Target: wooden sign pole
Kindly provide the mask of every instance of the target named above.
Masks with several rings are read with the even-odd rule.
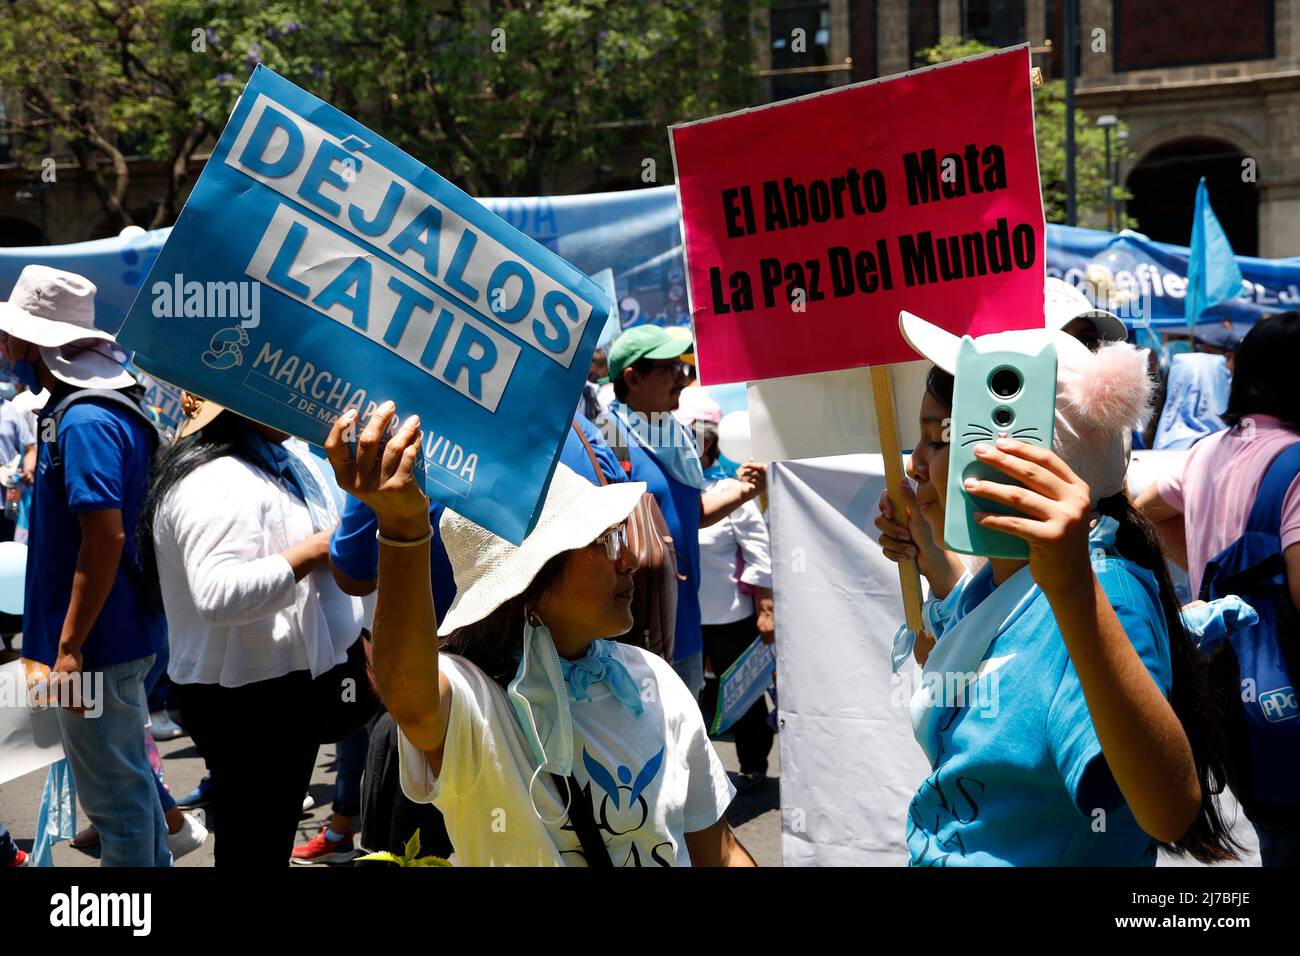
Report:
[[[891,369],[889,365],[870,366],[871,384],[885,474],[887,496],[897,523],[906,527],[906,510],[899,489],[904,477],[897,429]],[[897,564],[905,612],[907,628],[917,634],[922,630],[921,591],[918,568],[915,559],[907,559]]]

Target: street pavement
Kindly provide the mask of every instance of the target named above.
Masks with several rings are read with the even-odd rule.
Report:
[[[779,744],[774,742],[769,773],[774,777],[758,792],[736,796],[727,816],[741,841],[762,867],[781,865],[778,781]],[[42,769],[0,785],[0,817],[20,847],[30,852],[46,771]],[[192,790],[203,776],[204,766],[188,736],[157,743],[164,766],[164,778],[173,795],[180,796]],[[334,745],[321,746],[309,791],[316,804],[300,821],[298,843],[305,843],[329,821],[335,766]],[[97,853],[72,848],[66,841],[55,844],[52,855],[56,867],[98,866]],[[213,835],[204,846],[177,860],[177,867],[213,866]],[[734,774],[739,768],[729,736],[714,743],[726,769]],[[79,809],[77,825],[79,830],[87,821]]]

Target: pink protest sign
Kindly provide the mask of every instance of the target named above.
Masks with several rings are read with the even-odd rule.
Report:
[[[954,332],[974,334],[1042,326],[1045,232],[1037,165],[1028,46],[1023,46],[670,129],[683,223],[690,298],[702,383],[745,381],[916,360],[898,330],[898,312],[904,308]]]

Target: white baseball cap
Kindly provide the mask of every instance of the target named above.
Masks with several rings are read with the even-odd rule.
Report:
[[[1086,318],[1093,322],[1101,340],[1122,342],[1127,340],[1127,328],[1122,320],[1111,312],[1095,307],[1081,290],[1072,284],[1058,278],[1046,277],[1044,285],[1044,310],[1045,326],[1050,329],[1062,329],[1075,319]]]
[[[1056,347],[1057,371],[1053,449],[1079,477],[1088,484],[1094,509],[1099,500],[1122,491],[1130,457],[1130,429],[1138,427],[1149,406],[1155,385],[1149,376],[1146,352],[1124,342],[1105,342],[1095,353],[1060,329],[1042,328],[993,333],[979,337],[982,347],[1034,353],[1047,341]],[[900,312],[900,328],[905,339],[918,353],[948,373],[955,374],[960,337],[905,311]]]

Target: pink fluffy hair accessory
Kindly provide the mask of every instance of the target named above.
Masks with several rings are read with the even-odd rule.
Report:
[[[1081,362],[1076,375],[1066,386],[1066,394],[1079,415],[1091,425],[1108,433],[1127,431],[1142,419],[1151,403],[1154,386],[1148,371],[1148,360],[1145,352],[1126,343],[1113,342],[1105,344],[1087,361]]]

